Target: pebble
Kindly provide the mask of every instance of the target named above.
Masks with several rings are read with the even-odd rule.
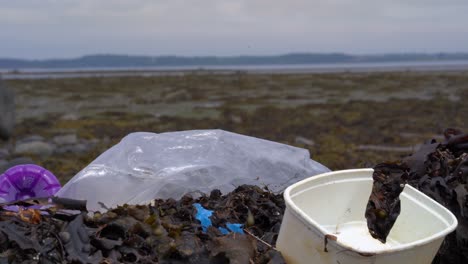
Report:
[[[58,154],[68,153],[81,154],[85,153],[89,151],[91,147],[89,145],[82,143],[78,143],[80,144],[70,145],[66,145],[56,148],[54,152]]]
[[[55,144],[60,145],[72,145],[77,143],[78,141],[77,135],[75,134],[69,134],[67,135],[63,135],[55,136],[52,140]]]
[[[164,97],[164,101],[169,102],[176,102],[183,101],[191,99],[191,97],[189,93],[185,90],[176,90],[178,91],[171,92],[165,95]]]
[[[89,139],[88,142],[93,145],[94,145],[98,144],[100,140],[96,138],[91,138],[93,139]]]
[[[79,115],[72,113],[68,113],[70,114],[66,114],[61,117],[62,120],[71,121],[75,121],[79,119],[80,118]]]
[[[0,160],[0,174],[4,172],[5,171],[8,164],[8,161],[4,160]]]
[[[242,119],[240,116],[234,115],[230,117],[232,122],[233,122],[237,124],[241,124],[243,120]]]
[[[38,135],[31,135],[26,137],[25,137],[17,141],[17,145],[19,143],[24,143],[40,141],[44,141],[44,138],[42,136]]]
[[[40,156],[48,156],[52,154],[54,150],[54,146],[51,144],[46,142],[38,141],[34,141],[30,142],[21,142],[16,145],[15,150],[15,154],[34,154]]]
[[[60,238],[63,243],[68,243],[70,240],[71,236],[69,232],[63,231],[64,232],[60,232],[59,235]]]
[[[9,149],[1,148],[0,149],[0,159],[6,159],[9,155],[10,154],[8,150]]]
[[[301,136],[296,136],[295,141],[296,144],[300,144],[310,146],[314,146],[315,144],[315,142],[311,139],[306,138]]]

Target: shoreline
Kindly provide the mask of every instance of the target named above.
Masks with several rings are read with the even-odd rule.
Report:
[[[341,73],[371,73],[400,72],[463,72],[468,71],[468,61],[459,61],[457,62],[451,62],[430,64],[426,64],[422,62],[406,63],[374,63],[332,64],[294,65],[262,65],[228,66],[214,66],[158,67],[115,68],[51,69],[31,69],[7,71],[0,69],[0,75],[2,79],[9,80],[34,79],[53,79],[76,78],[111,77],[146,77],[169,76],[200,75],[221,75],[244,74],[314,74]]]

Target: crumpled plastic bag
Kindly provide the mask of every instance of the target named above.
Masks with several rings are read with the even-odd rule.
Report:
[[[170,132],[160,134],[143,132],[129,134],[116,145],[106,151],[76,175],[56,194],[60,197],[88,200],[88,210],[103,210],[101,203],[110,208],[123,204],[137,204],[146,203],[156,198],[172,198],[177,199],[188,193],[208,193],[218,188],[222,193],[226,193],[243,184],[266,186],[273,192],[280,192],[290,185],[304,178],[329,171],[326,167],[310,159],[308,150],[270,141],[219,130],[194,130],[192,131]]]

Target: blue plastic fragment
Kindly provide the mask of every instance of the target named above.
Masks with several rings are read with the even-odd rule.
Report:
[[[212,216],[213,212],[212,210],[204,209],[202,205],[198,203],[193,203],[194,206],[197,210],[197,214],[196,212],[195,218],[201,222],[201,224],[203,232],[206,232],[208,227],[212,226],[212,223],[210,217]],[[222,227],[218,227],[221,233],[225,235],[229,233],[230,231],[235,233],[244,234],[242,227],[243,227],[243,224],[233,223],[229,223],[229,221],[226,225],[227,229]]]
[[[230,234],[228,233],[231,232],[227,229],[222,227],[218,227],[219,231],[224,235]]]
[[[204,208],[203,207],[201,204],[197,203],[196,203],[192,205],[197,209],[197,212],[195,218],[201,222],[201,224],[203,232],[206,232],[207,228],[211,226],[212,224],[211,220],[210,218],[213,212],[212,210],[208,210]]]
[[[226,223],[227,228],[231,231],[235,233],[244,234],[243,228],[243,224],[235,223],[228,223],[230,222]]]

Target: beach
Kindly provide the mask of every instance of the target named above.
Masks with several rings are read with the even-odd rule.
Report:
[[[468,86],[468,70],[444,71],[397,71],[314,73],[258,73],[235,71],[220,74],[196,71],[156,76],[108,76],[69,78],[8,79],[4,82],[16,92],[17,122],[14,135],[8,142],[0,142],[0,149],[7,154],[1,158],[7,161],[17,158],[27,158],[53,172],[63,184],[103,152],[129,133],[140,131],[160,133],[164,132],[197,129],[222,129],[309,149],[312,158],[335,170],[339,169],[371,167],[380,162],[398,159],[418,148],[419,144],[428,138],[441,139],[443,130],[448,127],[457,127],[468,132],[467,114]]]

